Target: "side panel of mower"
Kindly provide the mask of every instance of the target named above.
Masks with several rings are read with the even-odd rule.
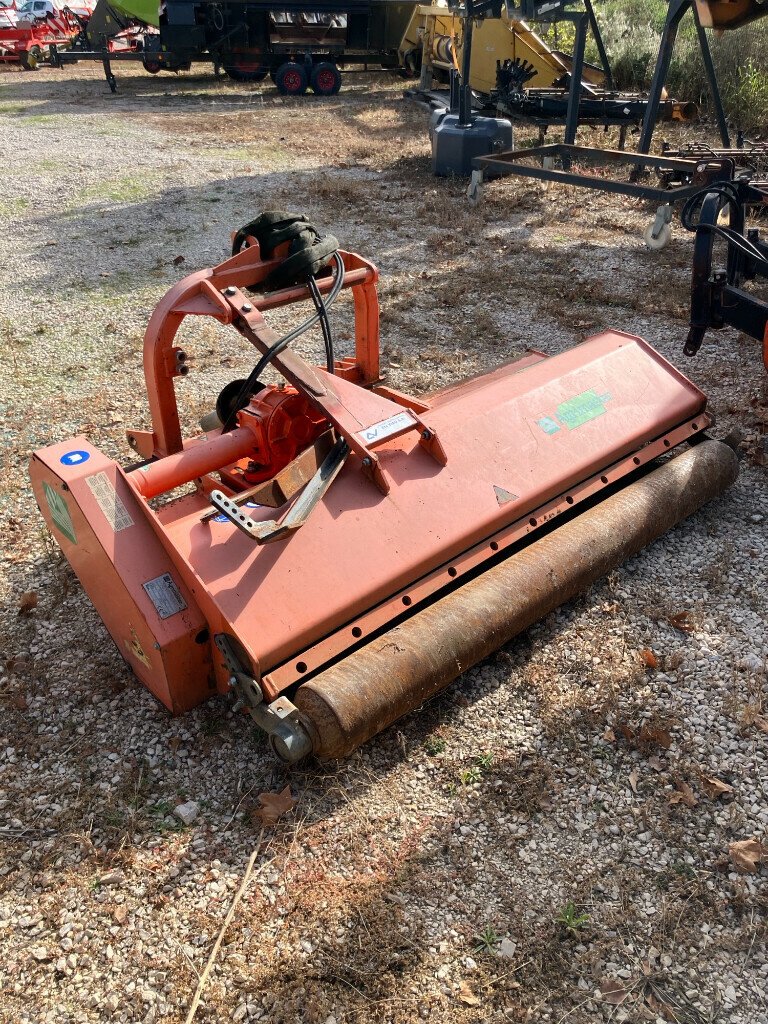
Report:
[[[561,355],[504,368],[436,397],[422,418],[441,440],[448,458],[442,467],[421,448],[411,432],[386,441],[376,450],[392,489],[383,497],[350,460],[302,529],[283,542],[258,547],[223,516],[200,521],[210,505],[200,492],[162,506],[154,523],[157,535],[191,588],[195,588],[213,631],[230,632],[264,673],[293,659],[293,679],[301,679],[309,667],[300,654],[322,637],[347,624],[349,646],[366,637],[352,620],[513,522],[527,523],[532,512],[593,474],[608,471],[604,483],[616,481],[610,466],[705,411],[705,396],[644,342],[617,332],[606,332]],[[273,508],[248,510],[254,519],[272,518]],[[545,520],[534,515],[525,532],[539,529]],[[404,592],[401,611],[413,602]],[[693,422],[688,437],[703,426]]]
[[[207,624],[197,605],[153,531],[117,465],[81,436],[35,452],[31,460],[30,470],[35,496],[44,518],[121,653],[139,679],[171,712],[180,713],[199,704],[212,694],[212,668]]]

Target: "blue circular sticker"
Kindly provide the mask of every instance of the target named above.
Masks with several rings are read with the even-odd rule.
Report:
[[[90,453],[82,450],[75,450],[66,453],[60,457],[60,463],[66,466],[75,466],[85,462],[90,458]]]

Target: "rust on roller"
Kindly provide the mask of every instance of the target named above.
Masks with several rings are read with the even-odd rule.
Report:
[[[315,755],[325,758],[342,757],[434,695],[465,671],[504,645],[513,637],[617,567],[730,486],[738,476],[738,458],[731,447],[718,441],[707,439],[579,515],[385,633],[344,660],[299,687],[294,700],[309,728]]]

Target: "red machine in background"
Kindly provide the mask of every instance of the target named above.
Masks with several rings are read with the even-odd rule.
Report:
[[[22,5],[10,4],[0,7],[0,61],[7,63],[19,63],[27,70],[35,70],[51,45],[66,47],[70,45],[80,32],[84,21],[91,15],[95,5],[91,0],[77,0],[69,6],[60,5],[52,0],[27,0]]]

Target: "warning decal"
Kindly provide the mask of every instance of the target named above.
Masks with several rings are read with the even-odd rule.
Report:
[[[71,516],[65,499],[54,490],[47,482],[43,482],[43,490],[51,515],[54,524],[60,531],[67,538],[73,543],[77,542]]]
[[[114,487],[108,478],[106,473],[103,471],[86,478],[86,482],[109,524],[115,532],[119,532],[134,525],[134,521],[128,512],[123,502],[117,495]]]
[[[143,584],[143,588],[151,600],[160,618],[165,619],[187,608],[186,603],[173,579],[168,572]]]

